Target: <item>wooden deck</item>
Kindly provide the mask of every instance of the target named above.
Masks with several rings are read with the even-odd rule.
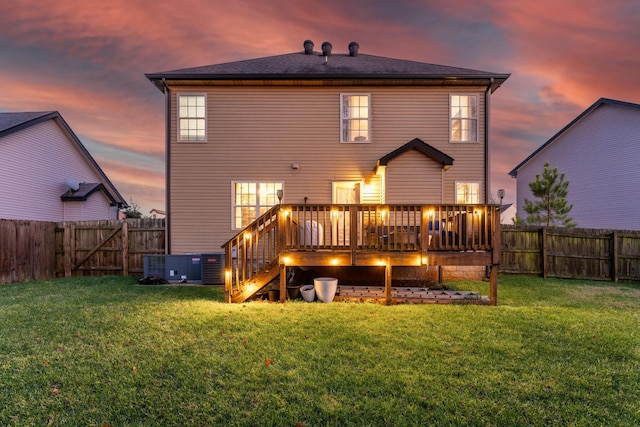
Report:
[[[497,266],[500,260],[500,238],[499,207],[495,205],[278,205],[271,209],[223,245],[225,252],[225,299],[229,302],[241,302],[250,298],[279,277],[280,299],[286,301],[287,268],[302,267],[378,266],[385,268],[384,302],[389,303],[412,299],[405,295],[392,291],[392,269],[397,266],[421,268],[428,266],[490,266],[490,304],[497,305]],[[377,299],[379,295],[370,289],[371,298]]]

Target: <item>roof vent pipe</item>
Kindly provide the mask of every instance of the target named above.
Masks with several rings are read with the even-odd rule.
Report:
[[[330,42],[326,41],[322,44],[322,55],[325,56],[331,56],[332,45]]]
[[[306,56],[307,55],[313,54],[314,43],[310,40],[305,40],[303,44],[304,48],[304,52]]]
[[[357,42],[353,41],[348,45],[349,55],[352,57],[358,56],[359,46],[359,45]]]

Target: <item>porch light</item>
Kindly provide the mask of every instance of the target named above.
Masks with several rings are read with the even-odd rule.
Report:
[[[286,256],[284,256],[282,260],[285,266],[289,265],[291,261],[290,257]]]
[[[386,219],[389,215],[389,211],[388,208],[384,208],[386,209],[381,210],[381,219],[384,224],[386,220]]]
[[[364,194],[369,195],[373,194],[372,193],[372,185],[371,187],[370,179],[368,179],[364,181],[364,185],[363,188]]]
[[[250,240],[252,236],[251,232],[247,231],[246,231],[243,236],[245,240]]]
[[[381,259],[377,260],[376,264],[379,266],[386,266],[386,264],[385,260]]]
[[[421,256],[421,264],[425,266],[428,266],[429,265],[428,261],[428,257],[427,256],[423,256],[422,258]]]
[[[339,259],[337,258],[332,258],[330,262],[331,264],[332,265],[337,266],[339,263]]]

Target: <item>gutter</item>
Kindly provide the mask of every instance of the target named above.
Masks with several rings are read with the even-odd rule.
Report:
[[[490,176],[489,143],[490,139],[489,138],[489,129],[490,101],[490,91],[494,83],[494,78],[492,77],[485,91],[485,114],[484,118],[485,136],[485,203],[489,204],[490,198]]]
[[[171,93],[164,77],[162,77],[162,83],[164,88],[163,92],[165,96],[165,110],[166,118],[165,141],[165,213],[165,254],[171,254],[171,218],[170,187],[170,163],[171,155],[170,144],[171,126],[170,122],[171,108]]]

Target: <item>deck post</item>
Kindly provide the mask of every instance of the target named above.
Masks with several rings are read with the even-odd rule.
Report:
[[[356,253],[358,245],[358,234],[360,229],[362,229],[362,225],[358,221],[358,208],[355,206],[349,206],[350,218],[350,237],[351,265],[354,266],[356,265]]]
[[[286,289],[286,264],[280,264],[279,268],[280,270],[280,287],[279,285],[280,291],[279,289],[280,297],[280,302],[286,302],[286,296],[287,298]]]
[[[385,304],[389,305],[391,302],[391,297],[392,275],[392,271],[391,260],[388,256],[385,268]]]
[[[498,277],[498,265],[493,264],[490,268],[490,297],[489,295],[490,301],[490,306],[497,306],[498,291],[497,293]]]

